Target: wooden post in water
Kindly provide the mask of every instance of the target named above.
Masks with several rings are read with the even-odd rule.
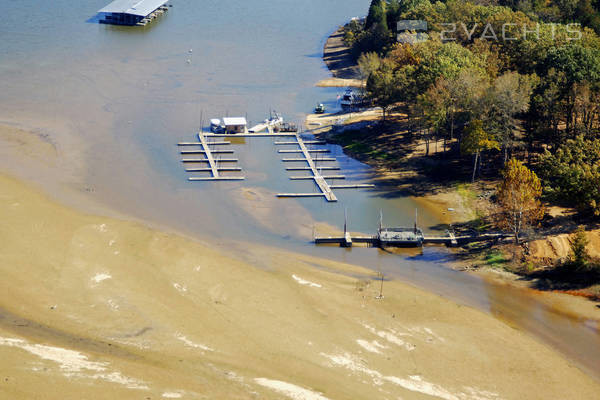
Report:
[[[382,292],[383,286],[384,275],[383,274],[380,270],[379,273],[381,280],[380,290],[379,295],[374,298],[379,299],[383,299],[384,297]]]
[[[345,208],[344,211],[344,238],[342,244],[343,247],[352,247],[352,239],[350,234],[347,230],[347,208]]]
[[[414,231],[416,235],[417,232],[417,226],[418,212],[418,208],[415,208],[415,218]]]

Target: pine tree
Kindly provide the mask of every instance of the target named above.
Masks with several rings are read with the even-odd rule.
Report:
[[[386,11],[386,4],[384,0],[372,0],[366,20],[365,25],[365,29],[367,30],[374,26],[380,24],[387,32],[389,29],[387,24]]]
[[[579,226],[570,242],[570,252],[569,257],[570,265],[576,269],[580,270],[584,270],[588,267],[589,257],[587,250],[588,240],[586,236],[585,230],[583,226]]]

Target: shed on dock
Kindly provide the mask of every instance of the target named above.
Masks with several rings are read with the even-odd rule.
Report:
[[[226,135],[227,134],[246,133],[247,127],[247,123],[245,117],[226,117],[222,119]]]
[[[424,238],[423,232],[415,226],[414,228],[405,227],[393,228],[380,228],[378,232],[378,238],[381,246],[412,247],[419,247],[422,245]]]
[[[135,25],[142,24],[154,18],[158,12],[159,14],[166,10],[165,4],[167,3],[167,0],[115,0],[97,12],[105,18],[100,20],[101,23],[120,25]]]

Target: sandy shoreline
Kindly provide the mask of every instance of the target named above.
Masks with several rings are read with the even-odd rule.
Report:
[[[489,316],[399,282],[385,282],[383,300],[375,300],[379,289],[369,270],[269,248],[252,247],[252,259],[269,259],[262,269],[213,250],[210,244],[156,231],[136,223],[82,214],[57,204],[14,179],[0,176],[0,209],[2,213],[0,267],[3,271],[0,328],[0,350],[5,380],[0,391],[11,398],[31,398],[43,389],[46,398],[126,398],[143,395],[153,398],[299,398],[303,399],[420,398],[592,398],[600,386],[549,348]],[[353,279],[348,273],[365,277]]]
[[[325,43],[323,50],[323,60],[326,65],[332,74],[331,78],[324,79],[317,83],[317,86],[324,87],[360,87],[364,84],[361,79],[359,70],[350,53],[349,49],[345,44],[343,40],[343,27],[339,27],[333,34],[329,36]]]

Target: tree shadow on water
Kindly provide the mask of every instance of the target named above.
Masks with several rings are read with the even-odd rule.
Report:
[[[549,268],[527,274],[520,279],[531,282],[531,287],[538,290],[546,291],[559,290],[566,291],[587,289],[595,285],[600,284],[600,270],[597,266],[583,269],[576,268],[568,262],[553,268]],[[600,301],[600,296],[594,296],[596,301]]]

